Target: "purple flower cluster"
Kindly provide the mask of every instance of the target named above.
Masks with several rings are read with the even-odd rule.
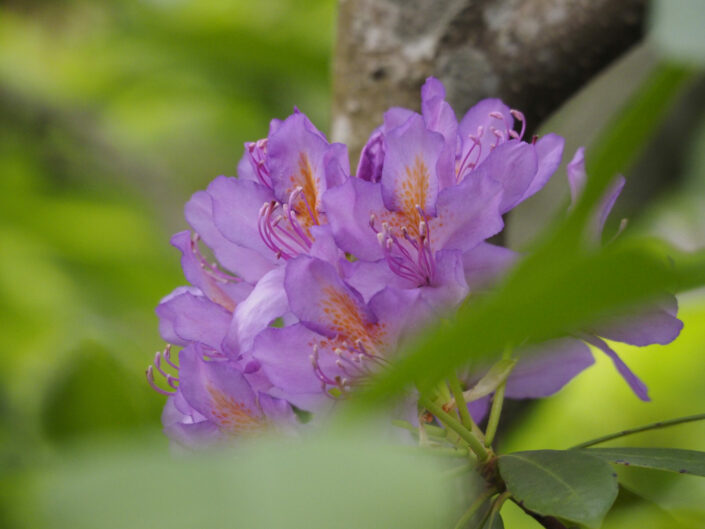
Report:
[[[157,306],[162,338],[180,349],[178,365],[170,356],[170,347],[157,355],[147,374],[151,385],[169,397],[162,417],[167,434],[182,445],[193,446],[266,429],[289,429],[297,425],[299,410],[322,414],[372,374],[392,362],[401,341],[426,322],[458,307],[470,294],[500,276],[515,260],[515,253],[486,241],[504,228],[502,215],[541,189],[561,163],[564,140],[553,133],[524,142],[524,117],[495,98],[480,101],[458,122],[439,81],[429,77],[422,89],[422,114],[399,108],[390,109],[363,149],[356,174],[351,176],[346,145],[328,142],[303,113],[297,111],[283,121],[272,120],[267,138],[247,144],[235,178],[220,176],[190,199],[184,211],[192,230],[175,234],[171,243],[181,251],[184,274],[191,286],[177,288]],[[551,395],[594,361],[585,341],[606,352],[640,398],[647,399],[645,387],[601,337],[639,345],[670,342],[681,331],[673,298],[630,318],[543,345],[540,351],[522,356],[505,387],[509,398],[535,398]],[[585,177],[580,150],[567,170],[574,198],[580,193]],[[622,186],[621,180],[605,201],[595,224],[598,233]],[[485,402],[475,402],[469,407],[478,420],[485,411]],[[210,249],[220,265],[211,264],[202,253],[201,243]],[[157,386],[155,373],[165,380]]]

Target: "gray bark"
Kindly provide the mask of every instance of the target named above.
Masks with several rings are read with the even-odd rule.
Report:
[[[646,0],[340,0],[337,47],[334,65],[333,139],[347,143],[354,162],[371,131],[381,123],[383,113],[389,106],[419,107],[419,89],[426,77],[433,75],[445,82],[449,102],[460,114],[483,97],[500,97],[513,107],[523,111],[531,128],[535,127],[588,80],[642,37]]]

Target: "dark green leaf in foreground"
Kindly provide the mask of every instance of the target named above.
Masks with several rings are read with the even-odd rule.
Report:
[[[705,477],[705,452],[689,450],[665,448],[593,448],[580,451],[600,458],[611,463],[680,473],[701,476]]]
[[[528,509],[544,516],[551,516],[597,529],[616,498],[618,490],[617,477],[610,465],[603,460],[578,451],[564,451],[543,450],[520,452],[499,456],[499,471],[514,499]]]

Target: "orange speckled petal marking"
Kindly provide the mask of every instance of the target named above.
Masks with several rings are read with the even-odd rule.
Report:
[[[426,129],[422,117],[417,115],[411,118],[404,124],[392,130],[386,137],[386,156],[381,178],[383,199],[387,209],[400,212],[409,218],[410,223],[418,223],[419,215],[417,210],[419,206],[428,214],[435,215],[435,204],[439,189],[437,164],[444,146],[443,135]]]
[[[258,415],[250,409],[243,403],[237,401],[211,385],[207,383],[206,390],[211,398],[212,406],[210,412],[211,418],[221,429],[230,433],[237,434],[249,433],[258,431],[266,427],[266,420]]]
[[[422,156],[418,153],[414,158],[413,162],[405,167],[405,173],[402,178],[398,178],[396,191],[397,201],[408,218],[413,219],[419,219],[419,214],[417,208],[418,205],[427,205],[430,192],[430,175],[429,170]],[[414,224],[418,224],[418,220]]]
[[[335,333],[339,341],[343,341],[352,344],[359,340],[368,348],[373,351],[380,346],[383,333],[383,329],[378,323],[371,321],[365,307],[347,291],[330,285],[323,288],[323,296],[320,301],[321,308],[328,325]]]
[[[383,331],[378,324],[377,319],[358,292],[343,282],[333,265],[318,259],[301,256],[288,264],[285,279],[285,286],[292,311],[306,327],[340,343],[347,342],[351,344],[359,340],[366,346],[377,348],[381,343]]]
[[[297,170],[290,177],[290,183],[289,194],[298,188],[302,189],[301,195],[296,200],[294,204],[298,217],[304,226],[319,225],[320,223],[319,215],[321,190],[321,179],[320,175],[315,174],[309,155],[305,152],[300,152],[298,156]]]

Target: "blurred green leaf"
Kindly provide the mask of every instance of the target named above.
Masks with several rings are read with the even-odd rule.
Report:
[[[44,395],[44,405],[42,411],[42,424],[47,437],[54,441],[65,441],[82,436],[94,436],[98,434],[115,433],[156,426],[159,422],[159,414],[163,399],[156,396],[149,388],[144,380],[138,379],[98,344],[88,342],[66,360],[64,369],[57,372]]]
[[[652,0],[650,22],[652,39],[663,54],[673,60],[697,64],[701,66],[705,66],[705,33],[703,29],[705,25],[705,6],[702,0]]]
[[[499,471],[513,497],[528,509],[544,516],[552,516],[598,529],[617,496],[618,488],[616,475],[608,464],[600,459],[580,452],[542,450],[540,451],[517,452],[499,457]]]
[[[452,371],[470,361],[488,359],[502,351],[507,344],[525,344],[562,336],[640,303],[648,302],[664,292],[694,287],[705,283],[705,254],[684,257],[684,266],[669,266],[664,255],[648,247],[633,245],[613,246],[595,254],[579,255],[557,252],[552,257],[545,253],[518,269],[493,293],[484,298],[472,299],[459,310],[452,325],[443,325],[432,328],[407,346],[406,356],[402,356],[393,368],[383,373],[367,392],[368,401],[385,398],[414,382],[428,388]]]
[[[45,516],[46,529],[152,529],[159,528],[182,529],[228,527],[254,529],[290,528],[294,529],[365,528],[448,529],[454,513],[452,480],[444,480],[434,461],[421,453],[405,454],[396,447],[382,445],[349,434],[346,438],[307,438],[304,442],[255,440],[238,449],[175,458],[159,447],[107,447],[69,459],[61,466],[49,468],[45,476],[40,477],[35,490],[39,509]]]
[[[705,477],[705,452],[667,448],[649,448],[637,447],[628,448],[592,448],[584,450],[583,452],[615,464],[640,467],[701,476]]]

